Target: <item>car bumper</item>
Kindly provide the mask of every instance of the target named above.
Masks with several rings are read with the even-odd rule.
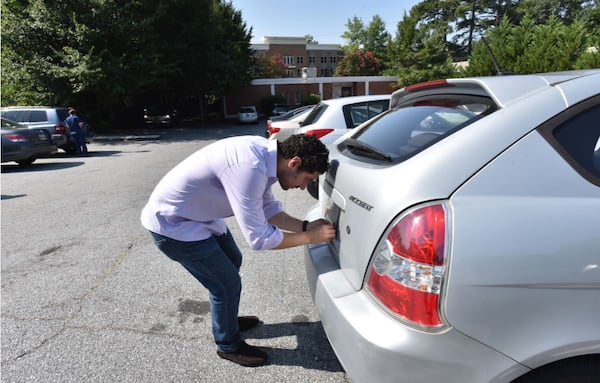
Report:
[[[16,161],[14,162],[22,161],[33,158],[39,158],[53,154],[57,152],[57,148],[55,144],[39,144],[35,145],[29,144],[17,144],[9,148],[3,147],[2,152],[2,162],[9,162]]]
[[[507,382],[528,371],[525,367],[452,328],[437,334],[419,331],[404,325],[386,312],[363,290],[359,291],[354,290],[335,261],[327,245],[310,245],[305,248],[305,262],[307,277],[313,299],[328,338],[340,362],[354,383],[369,382],[461,382]],[[309,213],[308,219],[317,219]]]
[[[69,137],[66,136],[68,135],[60,134],[52,134],[52,139],[56,144],[58,147],[66,145],[69,141]]]

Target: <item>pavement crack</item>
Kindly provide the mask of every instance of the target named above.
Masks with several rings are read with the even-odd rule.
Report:
[[[63,321],[59,329],[52,334],[43,338],[37,345],[32,346],[28,349],[16,355],[14,359],[17,360],[33,353],[37,350],[41,348],[49,342],[63,334],[68,329],[81,328],[73,325],[74,320],[78,318],[82,311],[85,303],[97,289],[101,287],[106,279],[117,270],[128,256],[132,254],[132,251],[139,240],[139,237],[128,244],[125,251],[119,255],[106,271],[96,278],[92,287],[81,296],[81,298],[77,299],[78,304],[78,308],[70,317],[59,319]],[[56,246],[43,251],[40,255],[46,255],[58,250],[62,246]],[[19,318],[15,317],[12,319],[21,320],[31,320],[37,318]]]

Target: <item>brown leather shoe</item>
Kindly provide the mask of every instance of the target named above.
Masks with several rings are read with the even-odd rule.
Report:
[[[244,366],[251,367],[259,366],[263,364],[267,361],[267,354],[263,351],[256,347],[249,345],[244,341],[242,341],[239,347],[235,351],[229,352],[223,352],[217,351],[218,356],[222,358]]]
[[[242,332],[249,330],[255,327],[259,324],[259,318],[255,316],[240,316],[239,318],[238,316],[238,321],[239,331]]]

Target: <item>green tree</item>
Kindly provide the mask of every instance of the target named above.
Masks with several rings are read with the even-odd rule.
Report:
[[[391,37],[387,31],[383,20],[379,15],[374,15],[371,21],[366,27],[360,18],[355,16],[346,23],[347,31],[341,36],[348,41],[344,47],[345,57],[340,65],[345,68],[338,70],[336,68],[336,73],[351,72],[367,72],[377,74],[385,69],[384,64],[390,61],[387,59],[388,51],[388,45],[391,41]],[[373,64],[377,63],[377,68],[371,68],[367,71],[366,68],[357,69],[361,66],[357,66],[360,60],[369,59],[368,57],[356,52],[359,50],[365,52],[369,52],[377,60],[372,60]],[[354,60],[354,63],[349,62],[344,64],[345,60]],[[377,73],[373,71],[377,69]]]
[[[346,48],[351,51],[358,49],[361,44],[364,44],[365,38],[365,29],[364,24],[361,19],[356,16],[355,15],[352,19],[348,19],[346,26],[347,30],[343,33],[341,37],[347,41]]]
[[[579,19],[581,13],[588,7],[592,6],[595,1],[581,0],[522,0],[518,2],[517,9],[522,16],[532,21],[536,25],[548,23],[551,17],[558,19],[567,25],[571,24]]]
[[[315,40],[313,36],[309,34],[305,35],[307,45],[308,44],[318,44],[320,43],[316,40]]]
[[[230,88],[247,83],[251,79],[252,55],[249,42],[251,35],[241,17],[241,13],[225,0],[145,0],[109,0],[85,2],[70,0],[51,2],[40,0],[2,0],[2,70],[3,105],[18,103],[39,104],[75,105],[97,110],[111,124],[137,112],[143,104],[151,101],[175,105],[183,99],[195,99],[200,115],[204,115],[206,100],[217,98]]]
[[[412,10],[410,14],[405,13],[402,21],[398,23],[395,39],[390,46],[390,56],[393,61],[393,67],[386,72],[398,76],[398,86],[404,86],[420,82],[443,78],[451,77],[456,73],[447,46],[445,28],[431,29],[430,25],[424,24],[419,25],[418,11]]]
[[[546,24],[535,25],[533,20],[526,18],[522,20],[520,25],[514,25],[505,18],[498,27],[488,31],[486,40],[498,62],[503,70],[521,74],[568,70],[575,69],[579,58],[585,53],[588,46],[588,36],[582,23],[576,22],[568,26],[552,15]],[[483,42],[477,42],[465,74],[470,76],[495,74],[496,70],[492,59]]]

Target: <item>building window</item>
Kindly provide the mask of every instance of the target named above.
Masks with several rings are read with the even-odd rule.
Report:
[[[309,63],[314,64],[316,63],[316,57],[314,55],[310,55],[312,56],[309,56]]]
[[[333,56],[330,56],[330,63],[334,63],[334,65],[337,61],[337,57],[335,55],[331,55]]]
[[[321,73],[321,77],[326,77],[328,72],[327,68],[321,68],[320,73]]]
[[[296,60],[297,64],[303,64],[304,62],[304,57],[302,56],[297,56]]]
[[[325,56],[321,56],[321,64],[326,64],[327,62],[327,57]]]
[[[294,66],[294,56],[283,56],[283,63],[288,66]]]
[[[286,71],[286,76],[289,77],[295,77],[295,70],[293,69],[289,69],[287,70]]]

